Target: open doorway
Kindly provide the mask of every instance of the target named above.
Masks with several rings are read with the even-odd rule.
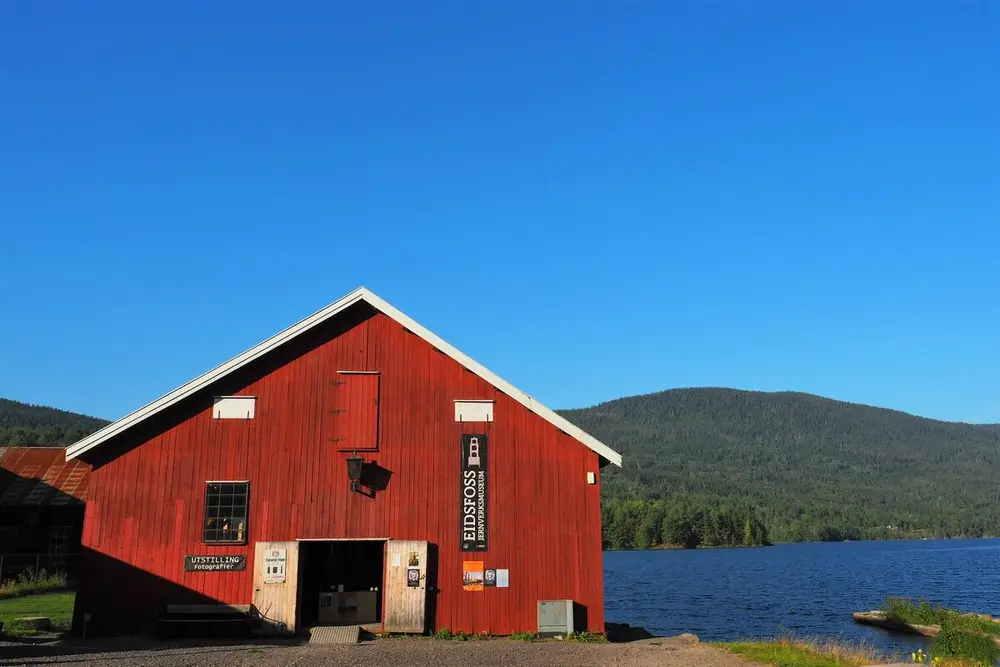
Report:
[[[384,573],[384,541],[378,540],[360,541],[300,541],[299,627],[321,625],[367,625],[380,624],[382,620],[382,592]]]

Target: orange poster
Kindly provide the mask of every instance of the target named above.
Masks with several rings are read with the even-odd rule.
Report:
[[[463,589],[466,591],[484,591],[484,561],[465,561],[463,564]]]

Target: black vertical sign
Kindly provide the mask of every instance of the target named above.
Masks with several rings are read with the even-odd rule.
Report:
[[[488,498],[487,494],[488,476],[488,439],[486,434],[462,434],[461,487],[461,551],[487,551],[488,539]]]

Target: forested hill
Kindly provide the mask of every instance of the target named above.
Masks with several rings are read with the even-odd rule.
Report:
[[[719,389],[682,389],[620,399],[585,409],[562,411],[564,416],[625,455],[624,469],[605,468],[604,499],[663,499],[694,498],[712,502],[748,503],[757,507],[774,540],[852,539],[914,535],[957,536],[1000,535],[1000,425],[970,425],[930,420],[895,411],[841,402],[800,393],[766,393]]]
[[[622,533],[631,535],[646,516],[682,507],[692,517],[703,508],[716,508],[720,516],[731,515],[732,539],[741,540],[745,516],[762,519],[772,540],[857,539],[879,537],[1000,535],[1000,425],[972,425],[935,421],[898,412],[795,393],[766,393],[719,389],[681,389],[615,400],[586,409],[561,411],[564,416],[624,454],[624,469],[604,468],[603,487],[604,500],[663,500],[667,503],[629,505],[629,528]],[[0,446],[68,445],[104,426],[106,420],[0,398]]]
[[[71,444],[109,423],[104,420],[57,409],[27,404],[7,399],[0,398],[0,446],[63,446]]]

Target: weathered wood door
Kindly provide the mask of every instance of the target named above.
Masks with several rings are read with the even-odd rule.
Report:
[[[427,582],[434,579],[428,576],[430,567],[428,541],[416,541],[390,540],[386,544],[384,607],[384,628],[386,632],[409,633],[424,633],[427,626]]]
[[[265,634],[277,634],[294,633],[296,629],[299,563],[299,544],[293,540],[279,542],[258,542],[255,546],[255,553],[253,583],[253,604],[263,618],[261,632]]]

